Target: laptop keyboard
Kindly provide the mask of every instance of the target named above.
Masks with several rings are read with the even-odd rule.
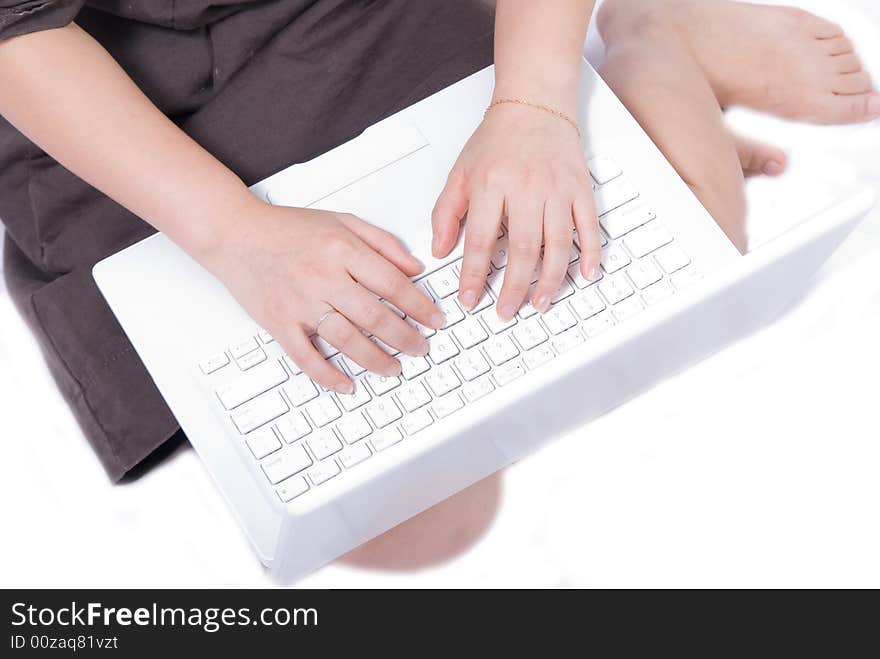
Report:
[[[547,314],[540,315],[528,302],[513,321],[504,323],[494,311],[508,259],[508,238],[503,228],[498,240],[484,296],[471,312],[465,312],[457,301],[460,259],[414,281],[446,313],[447,327],[437,332],[407,319],[430,341],[428,357],[404,356],[375,338],[378,345],[401,361],[401,377],[387,377],[370,373],[315,335],[312,342],[324,357],[353,378],[356,391],[347,396],[325,390],[306,376],[265,330],[231,343],[225,351],[205,358],[197,364],[214,399],[282,501],[289,502],[387,450],[560,357],[567,352],[662,301],[699,279],[689,258],[611,158],[597,158],[589,162],[602,232],[601,279],[589,282],[580,274],[577,238],[573,239],[568,273]]]

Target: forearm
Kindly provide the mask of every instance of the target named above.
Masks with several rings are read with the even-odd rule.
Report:
[[[223,231],[221,225],[234,215],[234,209],[252,203],[252,197],[239,179],[159,111],[101,46],[75,24],[64,28],[30,34],[0,42],[0,114],[66,168],[166,234],[197,258],[213,249]]]
[[[538,2],[531,0],[497,0],[496,9],[495,53],[496,80],[495,99],[514,97],[550,105],[570,114],[575,114],[583,46],[595,2],[591,0],[550,0]]]

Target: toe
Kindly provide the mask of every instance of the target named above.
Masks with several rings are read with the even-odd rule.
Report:
[[[872,83],[871,76],[864,70],[859,72],[833,76],[832,85],[832,91],[837,94],[844,95],[859,95],[869,93],[872,89]]]
[[[856,73],[863,69],[862,61],[858,55],[854,53],[848,53],[848,54],[833,56],[830,58],[833,72],[840,74]]]
[[[825,50],[827,54],[832,56],[849,54],[855,51],[852,41],[847,36],[841,36],[821,41],[821,45]]]
[[[846,124],[866,122],[880,118],[880,93],[873,92],[856,95],[830,95],[822,100],[820,110],[820,116],[816,118],[817,123],[832,124]]]
[[[787,164],[787,158],[784,151],[774,146],[736,135],[733,137],[744,174],[748,176],[764,175],[773,176],[779,176],[785,171]]]
[[[839,25],[826,19],[816,16],[812,16],[808,24],[808,28],[815,37],[819,39],[829,39],[838,38],[844,36],[844,29]]]

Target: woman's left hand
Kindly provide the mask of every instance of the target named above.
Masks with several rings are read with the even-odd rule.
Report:
[[[590,176],[576,130],[563,119],[536,108],[513,104],[501,104],[492,108],[462,151],[435,206],[432,218],[434,236],[432,250],[436,257],[445,258],[457,242],[461,222],[466,217],[464,257],[461,268],[459,299],[466,309],[472,309],[482,296],[503,217],[508,218],[509,258],[498,303],[498,315],[504,320],[512,319],[526,300],[544,245],[540,276],[530,302],[540,312],[546,312],[564,280],[569,265],[574,229],[578,232],[581,251],[580,269],[585,278],[597,279],[601,245]]]

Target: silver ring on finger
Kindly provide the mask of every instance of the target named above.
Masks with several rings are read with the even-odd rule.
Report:
[[[331,307],[321,315],[315,324],[314,330],[317,334],[319,330],[322,323],[335,313],[339,313],[336,309]]]

